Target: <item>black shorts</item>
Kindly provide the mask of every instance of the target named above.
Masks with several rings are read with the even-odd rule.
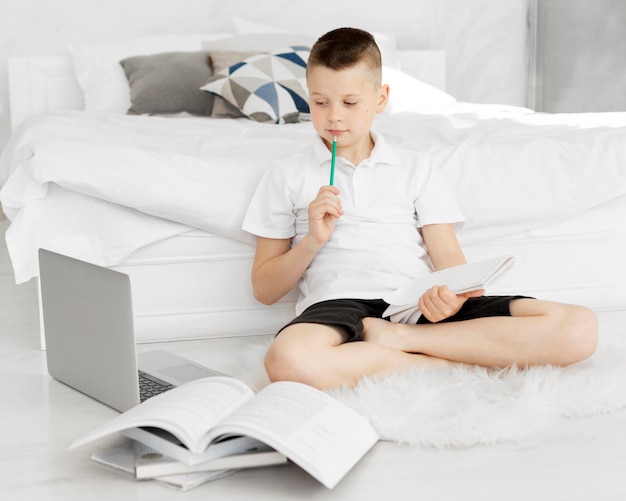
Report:
[[[388,305],[385,301],[376,299],[372,300],[358,299],[339,299],[320,302],[312,305],[281,329],[279,333],[287,327],[294,324],[305,323],[327,325],[337,327],[346,331],[348,335],[347,342],[361,340],[363,328],[362,319],[366,317],[382,318]],[[525,298],[527,296],[482,296],[467,299],[459,311],[454,315],[439,322],[454,322],[494,316],[510,316],[510,304],[513,300]],[[432,323],[422,315],[418,320],[417,324],[427,324]]]

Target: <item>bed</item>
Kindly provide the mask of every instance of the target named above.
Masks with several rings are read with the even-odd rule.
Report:
[[[148,76],[151,62],[160,70],[169,65],[190,64],[194,71],[211,59],[211,78],[233,64],[288,52],[304,57],[312,38],[281,33],[262,37],[267,48],[258,45],[258,34],[209,34],[146,38],[136,43],[111,44],[96,57],[87,47],[73,47],[63,56],[13,59],[10,63],[11,108],[15,129],[0,158],[0,203],[11,223],[6,238],[17,284],[37,278],[36,249],[43,247],[125,272],[131,275],[137,340],[143,342],[273,333],[294,314],[296,290],[271,307],[258,304],[252,296],[249,274],[254,252],[254,239],[240,229],[244,212],[261,174],[277,160],[309,146],[314,130],[297,101],[269,109],[262,102],[251,109],[233,101],[225,88],[184,104],[166,93],[190,85],[186,78],[177,78],[163,91],[163,72],[156,81]],[[597,311],[626,309],[626,268],[620,262],[626,251],[626,204],[626,113],[542,115],[520,105],[463,103],[441,88],[446,78],[445,50],[398,50],[393,40],[378,34],[383,51],[384,79],[392,88],[390,108],[376,119],[375,126],[393,144],[424,151],[433,158],[451,185],[468,220],[458,235],[470,261],[509,253],[517,257],[514,268],[487,290],[494,294],[522,293],[544,299],[583,304]],[[214,100],[209,108],[200,110],[208,95]],[[302,85],[301,74],[292,80]]]

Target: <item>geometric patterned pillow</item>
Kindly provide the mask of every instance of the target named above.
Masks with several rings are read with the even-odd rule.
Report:
[[[266,53],[255,54],[217,73],[200,89],[220,97],[234,105],[245,115],[254,121],[272,123],[290,123],[309,118],[310,111],[306,83],[306,65],[310,51],[308,47],[294,46]]]

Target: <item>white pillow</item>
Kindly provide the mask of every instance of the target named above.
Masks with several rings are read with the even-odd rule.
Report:
[[[202,50],[202,42],[211,39],[232,36],[228,33],[211,34],[154,36],[100,44],[93,44],[69,46],[68,50],[74,67],[76,77],[84,95],[85,111],[103,111],[121,113],[125,114],[131,105],[129,85],[120,61],[128,57],[144,55],[152,55],[164,52],[173,52],[196,51]]]
[[[389,101],[384,113],[419,112],[443,108],[456,103],[456,99],[452,96],[397,69],[383,66],[383,83],[390,85],[390,92]]]
[[[395,37],[389,34],[376,33],[372,33],[380,50],[383,65],[399,69],[401,65],[397,52]],[[259,23],[255,23],[238,17],[232,17],[231,19],[236,35],[278,33],[294,33],[287,30]],[[316,37],[323,35],[323,33],[318,33]]]

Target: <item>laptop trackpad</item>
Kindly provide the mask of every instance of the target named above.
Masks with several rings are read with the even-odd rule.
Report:
[[[223,373],[208,368],[195,363],[189,360],[169,352],[161,350],[138,353],[138,368],[176,386],[183,384],[186,382],[210,376],[223,376]]]

